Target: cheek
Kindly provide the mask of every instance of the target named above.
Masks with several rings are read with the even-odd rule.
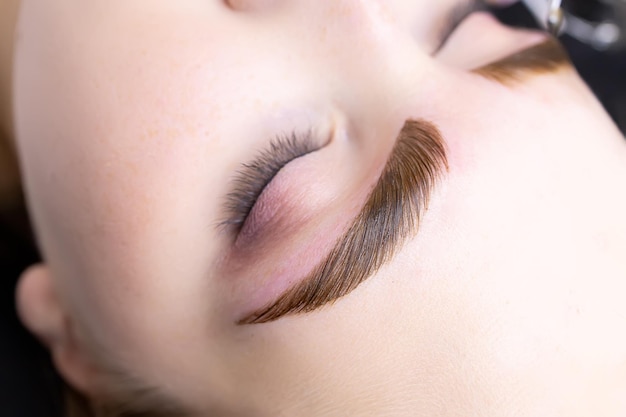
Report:
[[[112,339],[121,345],[140,345],[147,340],[164,342],[162,328],[189,329],[193,312],[188,306],[218,305],[204,285],[216,244],[210,240],[215,214],[210,203],[225,181],[219,168],[208,166],[205,155],[218,155],[225,144],[214,139],[212,125],[221,112],[205,98],[208,78],[178,62],[194,64],[187,52],[175,48],[176,39],[160,45],[161,52],[173,60],[156,60],[156,45],[142,44],[136,36],[120,45],[121,40],[101,36],[96,29],[107,22],[96,24],[85,17],[84,28],[75,16],[63,15],[63,8],[28,2],[24,7],[21,26],[23,36],[16,61],[16,117],[20,151],[24,168],[29,201],[45,258],[50,264],[68,302],[79,312],[78,316],[99,330],[106,347]],[[196,85],[205,85],[201,94],[192,94]]]

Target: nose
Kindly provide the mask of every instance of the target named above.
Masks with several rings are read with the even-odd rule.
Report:
[[[546,36],[542,33],[518,30],[503,26],[487,13],[476,13],[460,22],[441,50],[433,54],[433,45],[437,45],[442,26],[459,10],[459,5],[468,3],[460,0],[445,0],[436,2],[412,0],[338,0],[331,2],[303,2],[307,6],[321,8],[319,19],[314,20],[323,24],[323,28],[311,28],[325,33],[321,40],[326,55],[320,59],[328,63],[330,72],[340,78],[336,81],[337,91],[346,95],[358,95],[362,104],[375,99],[379,113],[386,102],[389,109],[401,105],[393,103],[401,99],[417,95],[423,99],[426,95],[435,93],[430,89],[438,80],[440,85],[457,70],[470,71],[496,61],[545,40]]]
[[[381,114],[381,108],[394,107],[395,97],[404,95],[419,85],[425,85],[429,72],[433,70],[431,53],[433,34],[438,32],[448,11],[465,0],[336,0],[229,0],[230,6],[242,12],[255,13],[260,16],[277,16],[275,28],[279,26],[285,30],[283,36],[293,38],[288,47],[298,49],[292,56],[302,62],[307,62],[306,72],[317,72],[337,98],[352,98],[351,104],[361,104],[363,109],[368,104],[376,104],[376,114],[363,115],[368,119]]]
[[[386,138],[395,139],[397,133],[408,117],[416,114],[417,104],[428,96],[429,80],[436,76],[437,66],[427,47],[426,37],[430,29],[436,30],[437,22],[432,21],[442,8],[442,4],[451,5],[451,1],[434,2],[430,1],[380,0],[336,0],[323,2],[312,0],[301,3],[310,19],[311,31],[318,34],[324,56],[319,59],[327,65],[325,76],[333,85],[334,100],[350,118],[358,121],[359,137],[369,136],[376,141]]]
[[[387,1],[379,0],[336,0],[324,2],[318,22],[325,26],[326,40],[330,42],[330,47],[336,51],[341,47],[341,53],[336,54],[337,64],[347,68],[359,66],[364,70],[368,69],[383,80],[385,74],[394,69],[398,69],[400,73],[405,70],[401,69],[412,60],[424,60],[429,57],[424,41],[427,36],[428,29],[420,26],[434,26],[434,22],[420,22],[415,16],[428,15],[430,9],[440,7],[428,5],[435,3],[429,2],[398,0]],[[318,5],[323,2],[312,1],[308,4]]]

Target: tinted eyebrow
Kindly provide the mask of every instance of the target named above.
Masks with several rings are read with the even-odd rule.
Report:
[[[340,237],[324,260],[303,280],[289,289],[269,305],[243,318],[238,324],[255,324],[273,321],[288,315],[311,312],[348,294],[392,259],[404,242],[416,234],[420,220],[427,208],[431,193],[437,181],[448,167],[444,140],[435,125],[424,120],[409,120],[404,125],[382,173],[360,212],[346,232]]]
[[[486,78],[503,84],[508,85],[523,81],[530,76],[554,72],[567,67],[571,67],[571,61],[567,52],[557,39],[550,37],[545,41],[499,60],[474,70],[473,72]]]

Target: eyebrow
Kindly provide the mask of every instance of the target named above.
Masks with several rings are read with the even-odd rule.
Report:
[[[500,83],[506,85],[510,85],[521,82],[533,75],[537,75],[555,72],[563,68],[572,67],[571,61],[567,52],[556,38],[550,37],[545,41],[514,54],[507,56],[500,60],[476,69],[473,72],[486,78]]]
[[[448,170],[445,142],[439,130],[434,124],[422,119],[407,121],[402,128],[382,174],[358,216],[322,262],[300,283],[289,289],[269,305],[248,315],[239,321],[239,325],[267,323],[289,315],[312,312],[348,294],[376,272],[395,255],[404,242],[416,234],[420,220],[427,209],[432,191],[443,172]],[[556,39],[550,38],[544,42],[472,71],[476,74],[505,85],[521,82],[530,76],[554,72],[571,65],[568,54]]]
[[[436,126],[426,120],[408,120],[403,127],[379,179],[367,199],[362,209],[346,232],[340,237],[328,255],[307,276],[304,280],[289,289],[271,304],[243,318],[237,324],[256,324],[270,322],[288,315],[311,312],[348,294],[392,259],[404,242],[416,234],[421,219],[427,208],[433,188],[448,166],[444,140]]]

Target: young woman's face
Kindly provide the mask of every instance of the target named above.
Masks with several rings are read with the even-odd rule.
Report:
[[[484,66],[546,41],[544,35],[505,28],[483,13],[470,16],[449,36],[450,23],[467,2],[463,0],[226,0],[26,1],[21,12],[16,62],[16,128],[28,197],[48,269],[68,313],[120,367],[200,411],[249,416],[491,415],[547,396],[584,389],[585,369],[569,366],[597,354],[611,364],[624,363],[625,339],[606,325],[621,302],[614,283],[626,277],[625,241],[626,152],[619,133],[569,65],[543,65],[555,49],[494,68]],[[362,273],[362,283],[313,308],[307,300],[250,325],[285,292],[311,281],[317,268],[341,243],[353,256],[339,259],[339,277],[321,276],[310,294],[319,298],[327,279],[351,276],[376,255],[395,228],[360,213],[378,187],[402,128],[411,125],[419,134],[413,138],[427,169],[417,173],[418,205],[430,201],[426,210],[415,209],[403,195],[387,194],[378,207],[380,214],[403,213],[416,220],[406,238],[392,241],[397,248],[383,265]],[[401,183],[405,166],[386,180]],[[342,237],[358,228],[355,240]]]

